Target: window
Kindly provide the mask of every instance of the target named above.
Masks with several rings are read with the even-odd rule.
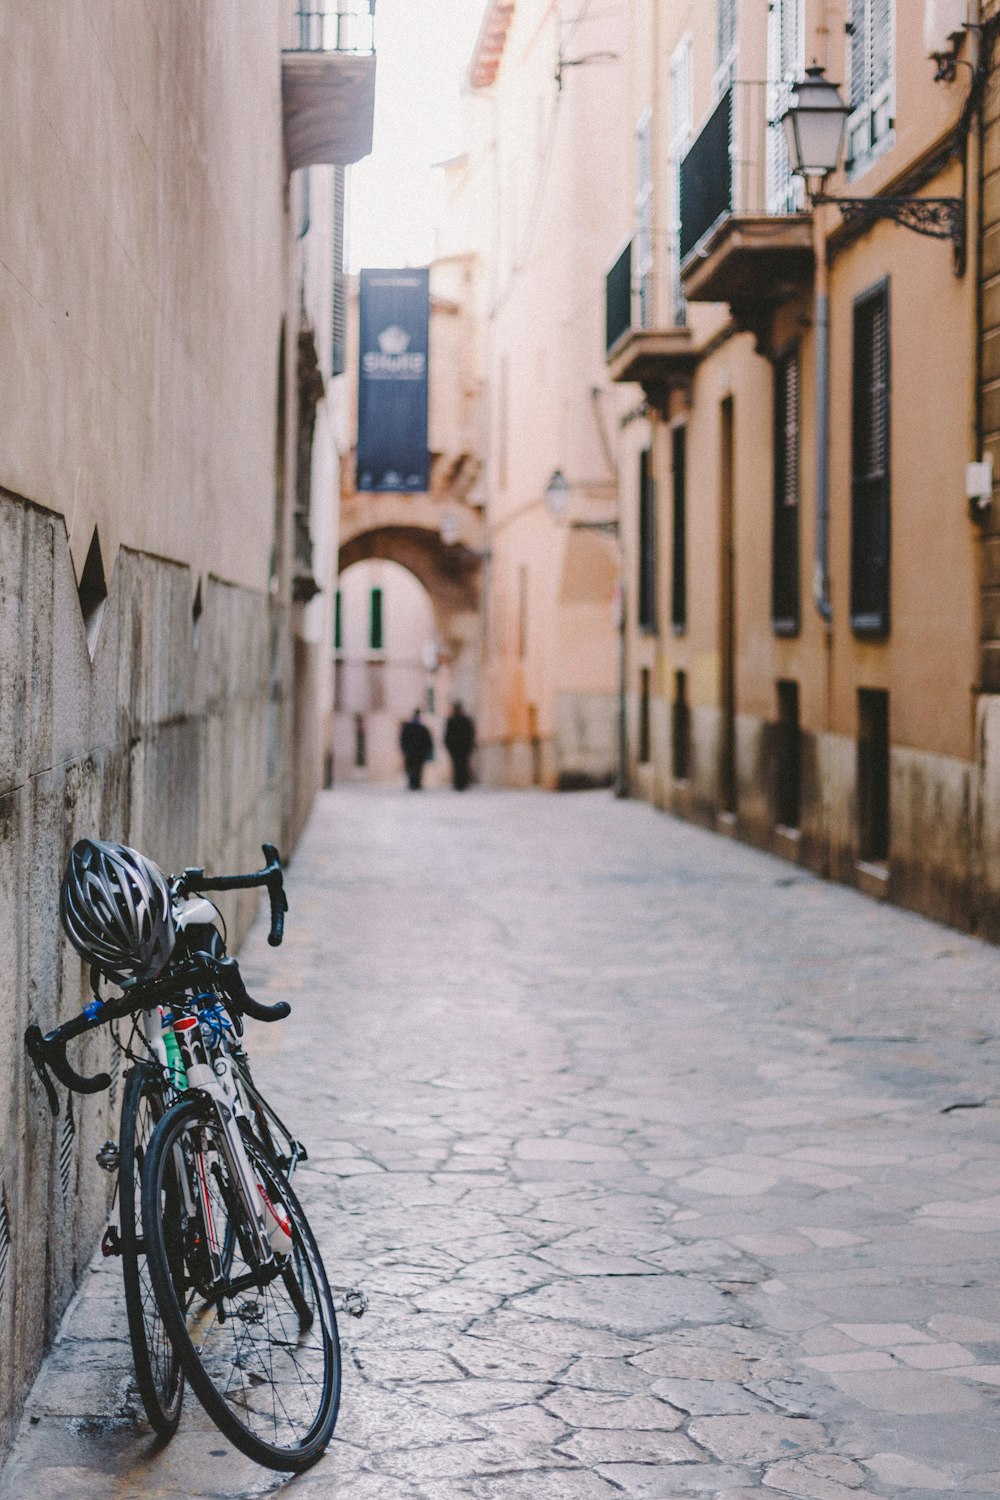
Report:
[[[799,689],[797,681],[779,680],[777,684],[778,712],[775,751],[775,820],[779,826],[791,829],[799,828],[801,801],[801,736],[799,718]]]
[[[883,635],[888,632],[890,615],[890,476],[889,307],[887,282],[855,302],[853,337],[851,602],[851,624],[856,633]]]
[[[676,781],[685,781],[689,778],[690,756],[690,711],[687,699],[687,673],[679,669],[675,674],[675,688],[672,708],[671,741],[672,775]]]
[[[379,587],[371,588],[370,599],[370,621],[369,644],[371,651],[382,651],[384,643],[383,590]]]
[[[847,165],[849,170],[861,168],[890,136],[893,127],[894,91],[894,0],[850,0],[848,20],[848,47],[847,66],[850,114],[847,124]]]
[[[634,268],[638,298],[639,327],[651,327],[653,316],[653,215],[651,137],[652,112],[648,107],[640,118],[637,128],[637,171],[635,259]]]
[[[736,78],[738,46],[738,0],[717,0],[716,21],[716,70],[713,82],[715,99],[720,99]]]
[[[774,362],[773,495],[772,550],[772,623],[776,633],[788,635],[797,634],[800,625],[799,582],[799,422],[800,394],[798,349],[783,354]]]
[[[678,425],[672,429],[672,555],[671,578],[671,622],[675,634],[682,634],[687,628],[686,553],[686,426]]]
[[[657,630],[656,586],[657,564],[655,490],[652,474],[650,450],[646,449],[639,454],[638,584],[637,622],[641,630],[654,635]]]
[[[651,674],[649,668],[641,668],[640,675],[639,728],[638,739],[638,761],[646,765],[651,759],[650,706]]]
[[[857,791],[859,857],[862,861],[883,863],[888,860],[890,828],[889,695],[886,691],[861,689],[858,693]]]
[[[803,181],[791,173],[784,130],[780,119],[791,101],[792,83],[803,75],[805,62],[804,47],[804,0],[771,0],[768,16],[768,35],[766,171],[766,198],[768,214],[784,214],[801,210],[804,202]]]
[[[334,641],[334,648],[337,652],[343,649],[342,591],[338,589],[335,595]]]
[[[681,195],[680,190],[680,164],[690,145],[693,129],[692,58],[692,37],[688,32],[677,46],[670,60],[668,118],[668,243],[671,307],[675,324],[682,325],[686,323],[686,303],[680,278]]]

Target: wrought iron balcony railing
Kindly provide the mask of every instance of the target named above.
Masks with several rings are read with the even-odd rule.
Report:
[[[606,276],[606,350],[610,350],[633,326],[632,292],[632,242],[630,241]]]
[[[803,207],[800,182],[790,174],[782,128],[776,116],[777,86],[736,81],[722,95],[680,163],[680,220],[679,253],[681,263],[727,214],[740,217],[779,216],[794,213]]]
[[[331,0],[325,5],[322,0],[313,0],[312,5],[303,3],[295,14],[295,42],[289,50],[301,52],[335,52],[359,54],[373,54],[375,50],[374,21],[376,0]]]

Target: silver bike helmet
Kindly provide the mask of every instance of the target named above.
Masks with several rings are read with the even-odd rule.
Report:
[[[164,875],[155,864],[129,846],[85,838],[72,847],[62,884],[60,898],[60,915],[65,932],[81,956],[115,980],[144,979],[156,974],[169,960],[176,938],[170,895]]]

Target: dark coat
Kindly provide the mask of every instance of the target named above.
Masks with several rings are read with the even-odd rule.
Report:
[[[475,731],[472,719],[463,712],[451,713],[446,723],[444,738],[445,747],[452,757],[462,758],[471,754],[475,743]]]
[[[422,764],[431,758],[433,750],[431,734],[426,725],[420,720],[411,719],[403,724],[400,734],[400,746],[406,763]]]

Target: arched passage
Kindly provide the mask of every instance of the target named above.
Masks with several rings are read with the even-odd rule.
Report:
[[[438,533],[419,526],[386,525],[346,535],[339,554],[340,641],[335,728],[337,776],[364,774],[373,779],[393,779],[402,771],[396,746],[399,722],[418,704],[428,713],[437,745],[450,702],[459,699],[475,715],[481,650],[480,553],[463,543],[445,544]],[[443,770],[443,749],[427,780],[432,783]],[[381,645],[374,645],[380,615]]]

